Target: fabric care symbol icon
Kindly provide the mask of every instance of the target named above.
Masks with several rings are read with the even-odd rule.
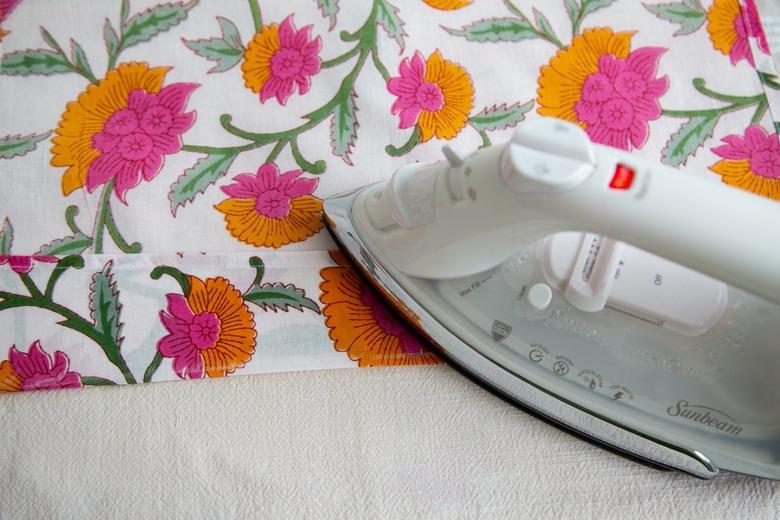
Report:
[[[567,362],[562,360],[557,360],[553,365],[553,370],[556,374],[560,376],[564,376],[568,374],[570,367]]]
[[[503,322],[498,320],[494,320],[492,326],[492,336],[494,341],[499,342],[504,340],[511,334],[512,328],[511,326]]]
[[[545,355],[549,353],[548,349],[539,343],[533,343],[529,345],[531,349],[528,354],[529,359],[533,362],[538,364],[543,360]]]

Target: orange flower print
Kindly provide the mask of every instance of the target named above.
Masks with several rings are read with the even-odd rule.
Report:
[[[194,276],[188,276],[190,291],[186,296],[174,293],[166,295],[168,303],[167,311],[160,311],[161,322],[169,334],[157,341],[157,350],[162,356],[172,358],[174,372],[182,379],[225,376],[244,366],[251,358],[255,350],[256,336],[254,317],[239,291],[225,277],[208,278],[204,281]]]
[[[350,266],[346,258],[338,252],[332,252],[331,257],[339,266],[324,268],[320,273],[323,281],[320,285],[322,292],[323,313],[326,317],[326,325],[330,330],[329,334],[337,351],[344,352],[360,366],[413,365],[440,363],[439,359],[426,349],[421,339],[403,322],[396,315]]]
[[[471,4],[474,0],[423,0],[426,4],[437,9],[442,10],[456,10]]]
[[[290,243],[302,241],[320,231],[322,227],[322,200],[312,195],[318,183],[318,179],[299,178],[303,170],[293,170],[280,174],[278,167],[273,163],[261,165],[256,174],[245,173],[234,177],[236,183],[222,188],[222,191],[230,197],[214,207],[224,215],[228,230],[236,239],[251,245],[277,248]]]
[[[440,139],[452,140],[466,125],[469,115],[474,105],[474,88],[470,77],[466,70],[458,64],[444,59],[438,50],[430,55],[426,61],[418,51],[412,58],[405,58],[399,66],[399,76],[390,78],[387,84],[388,90],[398,98],[392,106],[392,114],[399,114],[399,128],[409,128],[415,126],[420,130],[420,142],[426,142],[434,136]]]
[[[320,37],[311,40],[311,25],[297,31],[290,15],[280,25],[274,24],[263,26],[246,48],[242,68],[245,86],[255,93],[259,93],[261,104],[274,96],[280,104],[284,106],[296,88],[302,96],[310,89],[311,83],[310,77],[318,73],[320,69],[321,61],[318,54],[322,45]]]
[[[182,148],[181,134],[192,126],[196,117],[194,112],[183,113],[184,105],[197,84],[177,83],[163,87],[163,80],[169,68],[165,67],[150,68],[146,63],[127,63],[109,71],[97,85],[89,85],[76,101],[68,103],[57,128],[53,143],[51,165],[67,168],[62,178],[62,191],[65,196],[84,186],[90,192],[100,185],[113,181],[115,194],[123,203],[127,191],[140,183],[141,178],[148,181],[155,177],[162,168],[164,156],[178,151]]]
[[[571,45],[560,51],[541,70],[538,93],[538,113],[574,122],[583,127],[593,141],[626,150],[642,147],[649,137],[649,122],[662,116],[658,99],[668,88],[668,77],[656,78],[658,63],[664,48],[646,47],[630,51],[632,32],[614,33],[608,28],[598,28],[585,31],[574,39]]]
[[[740,4],[740,0],[715,0],[707,13],[707,30],[714,48],[723,54],[729,56],[731,63],[735,64],[741,60],[746,59],[751,65],[755,64],[749,41],[750,37],[756,38],[757,45],[765,54],[769,54],[768,42],[762,26],[754,0],[744,0],[744,7]]]
[[[0,364],[0,393],[5,393],[22,391],[22,383],[21,379],[13,368],[12,364],[8,361],[2,361]]]
[[[711,151],[723,159],[708,168],[713,172],[721,176],[724,183],[761,195],[780,201],[780,137],[775,133],[770,133],[760,126],[752,125],[745,130],[744,135],[730,135],[723,138],[723,145],[713,148]]]

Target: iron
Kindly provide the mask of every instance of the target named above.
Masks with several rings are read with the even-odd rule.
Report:
[[[722,469],[780,480],[780,204],[702,177],[666,168],[628,153],[592,143],[581,127],[555,119],[539,118],[522,124],[509,142],[463,155],[445,145],[443,162],[402,166],[390,179],[324,200],[325,223],[344,251],[396,309],[454,365],[496,393],[567,428],[640,459],[705,478],[713,478]]]

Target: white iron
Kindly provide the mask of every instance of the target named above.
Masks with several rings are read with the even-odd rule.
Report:
[[[637,457],[704,477],[713,477],[721,468],[780,480],[780,204],[707,179],[672,170],[615,149],[591,143],[582,128],[562,121],[544,118],[522,124],[509,143],[482,149],[464,157],[445,146],[445,161],[429,165],[408,165],[398,170],[390,180],[325,200],[326,222],[338,242],[375,285],[450,361],[500,394],[564,426]]]

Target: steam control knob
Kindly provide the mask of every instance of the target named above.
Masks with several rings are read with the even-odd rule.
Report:
[[[564,121],[545,118],[523,124],[515,133],[502,155],[500,166],[500,174],[507,187],[518,193],[545,193],[566,191],[580,185],[594,172],[596,160],[594,149],[586,133],[578,126]]]
[[[523,146],[527,148],[576,161],[596,165],[596,155],[592,143],[587,134],[580,126],[567,121],[550,118],[540,118],[525,122],[518,127],[511,139],[511,143]]]

